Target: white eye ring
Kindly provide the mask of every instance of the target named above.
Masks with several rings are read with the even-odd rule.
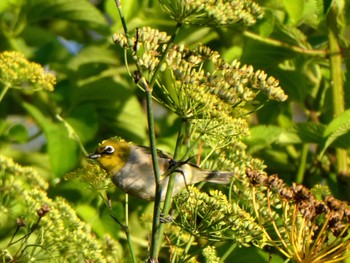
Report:
[[[107,146],[103,149],[102,153],[106,154],[110,154],[114,153],[115,149],[111,146]]]

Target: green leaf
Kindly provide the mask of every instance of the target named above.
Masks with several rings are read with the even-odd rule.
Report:
[[[83,144],[90,141],[95,137],[98,130],[98,119],[96,109],[93,104],[84,104],[79,107],[74,108],[73,110],[65,120],[70,124],[81,140]]]
[[[321,144],[322,142],[322,134],[324,133],[325,127],[324,125],[311,122],[306,122],[302,123],[299,123],[294,126],[291,131],[296,133],[299,137],[301,142],[306,143],[312,143]]]
[[[274,29],[275,21],[276,20],[275,15],[270,11],[272,10],[267,9],[264,16],[262,20],[259,20],[257,24],[259,30],[260,36],[265,37],[269,37],[272,33]]]
[[[282,1],[287,12],[293,22],[293,24],[297,24],[299,21],[302,15],[304,7],[304,0],[294,0],[292,1],[288,0],[284,0]]]
[[[147,128],[146,119],[144,112],[132,89],[125,86],[122,82],[117,82],[111,78],[101,78],[87,83],[85,83],[79,87],[74,89],[71,96],[73,107],[81,107],[84,103],[89,103],[93,104],[96,110],[100,126],[105,132],[104,136],[113,136],[118,135],[126,139],[135,140],[139,143],[142,143],[146,135]]]
[[[309,91],[309,84],[304,72],[292,70],[286,70],[279,68],[277,68],[271,71],[271,75],[276,76],[277,76],[281,86],[288,95],[289,99],[295,100],[300,102],[304,101],[304,100],[306,96]]]
[[[323,134],[323,146],[321,151],[320,156],[322,156],[326,149],[336,140],[350,131],[350,110],[347,110],[341,115],[330,122],[327,126]],[[345,146],[349,147],[349,143]]]
[[[249,147],[249,152],[252,153],[256,152],[270,146],[272,144],[278,141],[279,137],[284,130],[284,129],[277,126],[269,125],[257,125],[259,126],[252,127],[250,130],[251,135],[245,142]]]
[[[315,0],[311,1],[306,1],[305,4],[303,15],[303,19],[305,23],[311,26],[315,27],[325,18],[324,13],[324,5],[322,0]]]
[[[29,1],[30,3],[27,8],[28,20],[33,22],[45,19],[51,19],[56,18],[70,21],[78,23],[86,27],[88,27],[104,32],[108,32],[107,24],[105,19],[101,12],[87,0],[36,0],[34,1]]]
[[[47,146],[51,164],[51,168],[54,174],[58,177],[62,177],[65,173],[69,171],[76,166],[79,158],[79,148],[77,143],[73,140],[68,137],[68,133],[63,123],[56,123],[51,120],[44,115],[39,109],[29,103],[23,102],[22,106],[28,111],[38,124],[43,130],[45,134],[47,141]]]
[[[11,141],[20,142],[25,142],[28,140],[29,136],[28,132],[25,126],[21,124],[15,124],[9,129],[8,134],[9,138]]]
[[[71,59],[68,65],[71,69],[76,70],[81,66],[86,64],[97,63],[102,63],[106,64],[115,65],[119,64],[118,59],[115,52],[107,49],[106,47],[102,46],[88,46],[80,51],[78,55],[77,55]]]
[[[282,47],[278,47],[270,45],[251,39],[246,39],[245,45],[243,46],[243,50],[241,58],[241,62],[245,64],[249,64],[254,66],[254,68],[264,69],[274,67],[280,63],[284,61],[293,57],[295,53],[287,49]],[[268,60],[268,64],[266,63]]]
[[[99,236],[103,236],[104,233],[106,233],[106,229],[105,225],[107,225],[101,219],[100,221],[100,216],[97,211],[96,208],[87,204],[81,204],[76,207],[77,214],[85,221],[92,225],[93,229]]]

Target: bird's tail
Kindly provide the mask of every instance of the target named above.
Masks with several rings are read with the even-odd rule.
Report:
[[[195,173],[193,178],[195,182],[192,183],[194,183],[202,181],[205,181],[220,184],[229,184],[231,181],[231,177],[232,177],[234,173],[233,172],[223,171],[207,171],[198,169]]]

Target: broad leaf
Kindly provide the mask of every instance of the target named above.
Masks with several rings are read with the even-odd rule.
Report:
[[[88,83],[86,83],[74,89],[71,96],[73,107],[81,107],[86,103],[93,104],[96,110],[98,118],[100,130],[109,132],[111,134],[102,134],[105,136],[113,136],[118,135],[130,140],[136,140],[139,144],[144,139],[147,131],[146,118],[140,104],[135,95],[133,90],[127,87],[123,84],[115,81],[111,78],[100,78]]]
[[[325,128],[325,126],[321,124],[317,124],[312,122],[305,122],[301,123],[298,123],[294,126],[293,127],[291,131],[297,134],[300,139],[301,142],[306,143],[310,143],[321,144],[322,142],[322,138]]]
[[[320,155],[323,155],[324,151],[336,140],[342,136],[350,132],[350,110],[347,110],[340,116],[331,121],[326,128],[323,135],[323,146]],[[346,147],[350,147],[350,142],[344,146]]]
[[[37,108],[29,103],[23,102],[23,106],[30,114],[34,118],[38,124],[43,130],[45,134],[47,141],[47,147],[50,159],[52,171],[57,177],[61,177],[67,172],[76,166],[79,158],[79,154],[78,153],[79,149],[77,144],[74,140],[69,138],[68,133],[63,123],[56,123],[47,117]]]
[[[88,27],[104,32],[108,31],[107,23],[104,17],[100,11],[87,0],[35,0],[31,1],[27,8],[28,20],[31,21],[37,21],[45,19],[50,19],[57,18],[70,21],[76,22]]]
[[[282,1],[287,12],[290,17],[295,25],[298,24],[299,21],[302,16],[305,2],[304,0],[296,0],[292,1],[288,0],[284,0]]]
[[[74,108],[74,109],[65,120],[70,124],[81,140],[83,144],[90,141],[95,137],[98,130],[98,119],[96,109],[93,104],[84,104],[79,107]]]
[[[277,126],[268,125],[261,125],[253,127],[250,130],[251,135],[245,142],[249,147],[250,154],[270,146],[273,143],[277,142],[279,138],[279,137],[284,130],[284,129]]]
[[[72,70],[76,70],[81,66],[86,64],[95,63],[102,63],[106,64],[115,65],[119,64],[119,62],[115,52],[112,51],[103,46],[88,46],[80,51],[78,55],[77,55],[71,59],[68,65]]]

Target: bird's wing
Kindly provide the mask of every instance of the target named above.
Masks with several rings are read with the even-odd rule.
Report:
[[[172,155],[161,150],[157,149],[157,155],[159,158],[168,159],[172,159]],[[138,146],[143,149],[145,153],[150,154],[151,154],[151,150],[150,147],[146,146]]]

